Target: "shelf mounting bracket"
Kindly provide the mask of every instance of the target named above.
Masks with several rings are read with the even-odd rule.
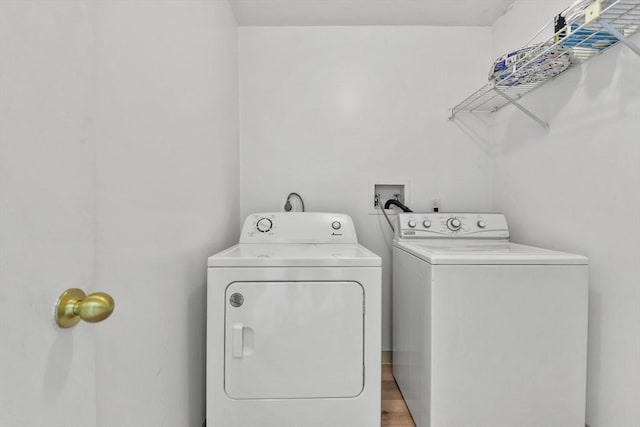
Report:
[[[609,22],[601,19],[597,22],[603,27],[611,34],[617,38],[620,42],[624,44],[640,57],[640,47],[625,36]]]
[[[501,96],[508,102],[517,108],[541,126],[547,131],[549,131],[550,127],[548,123],[544,121],[527,109],[520,104],[515,100],[502,91],[494,85],[492,89]]]

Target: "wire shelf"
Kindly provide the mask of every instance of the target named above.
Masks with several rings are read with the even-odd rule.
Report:
[[[553,19],[539,31],[522,49],[530,49],[498,77],[493,79],[459,103],[449,111],[451,120],[460,112],[471,112],[492,113],[509,104],[513,104],[541,124],[548,126],[517,103],[520,98],[551,80],[560,74],[602,53],[620,42],[624,43],[640,55],[640,48],[627,39],[640,31],[640,0],[621,0],[605,2],[594,0],[591,6],[544,42],[540,43],[541,35],[555,31]],[[535,74],[538,66],[550,57],[568,61],[568,66],[551,76]]]

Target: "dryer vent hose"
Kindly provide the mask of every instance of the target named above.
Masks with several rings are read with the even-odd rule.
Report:
[[[394,199],[390,199],[388,200],[387,200],[384,206],[384,209],[389,209],[391,205],[394,205],[398,207],[404,211],[402,212],[413,212],[412,210],[405,205],[399,201]]]

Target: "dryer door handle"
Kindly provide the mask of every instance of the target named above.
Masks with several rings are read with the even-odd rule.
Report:
[[[235,358],[243,358],[244,342],[244,336],[243,338],[244,327],[242,323],[236,323],[238,324],[233,324],[232,329],[232,356]]]

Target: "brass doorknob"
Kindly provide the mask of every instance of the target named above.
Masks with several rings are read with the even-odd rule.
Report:
[[[81,319],[90,323],[97,323],[109,317],[112,313],[115,307],[115,303],[112,297],[106,293],[100,292],[93,293],[87,296],[81,289],[74,288],[70,288],[61,295],[56,305],[56,323],[63,328],[68,328],[77,324]]]

